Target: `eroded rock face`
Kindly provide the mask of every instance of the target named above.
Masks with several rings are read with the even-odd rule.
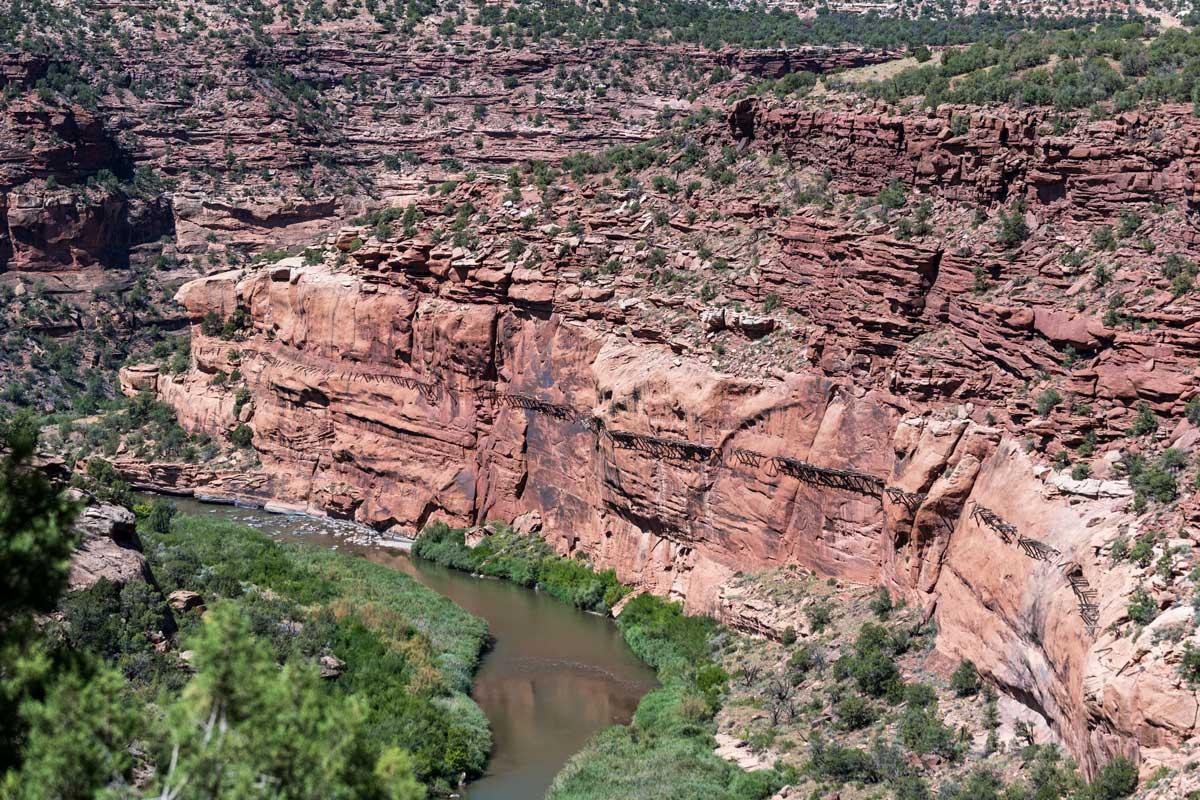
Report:
[[[941,189],[945,196],[964,201],[1007,201],[1021,197],[1078,219],[1112,219],[1118,212],[1170,198],[1175,202],[1194,204],[1197,199],[1197,125],[1186,108],[1166,106],[1152,114],[1129,112],[1112,119],[1085,123],[1069,133],[1052,133],[1045,112],[943,107],[927,115],[894,113],[882,104],[874,108],[775,107],[751,97],[739,103],[729,118],[733,134],[745,139],[760,137],[785,146],[797,161],[832,170],[834,184],[861,193],[876,192],[895,179],[906,185]],[[849,149],[855,158],[838,158]]]
[[[68,579],[68,591],[86,590],[102,579],[121,586],[131,581],[151,581],[151,575],[136,532],[136,520],[132,512],[122,507],[105,503],[89,503],[79,514],[74,527],[82,534],[82,540],[71,558]]]
[[[257,269],[219,272],[185,285],[177,295],[193,323],[193,368],[178,376],[130,368],[122,378],[128,392],[153,388],[189,429],[225,436],[240,422],[250,427],[262,467],[240,475],[200,466],[117,463],[141,485],[279,503],[411,536],[433,518],[465,526],[538,514],[542,535],[562,553],[582,553],[631,583],[776,637],[789,621],[752,619],[757,599],[728,592],[734,574],[795,565],[844,581],[885,586],[929,612],[947,664],[965,657],[1044,723],[1090,769],[1117,752],[1167,764],[1195,734],[1192,694],[1177,675],[1184,639],[1117,639],[1135,578],[1103,555],[1116,538],[1137,533],[1126,486],[1109,473],[1089,483],[1055,473],[1026,451],[1026,437],[1078,441],[1089,428],[1111,438],[1138,402],[1177,415],[1194,393],[1195,315],[1176,300],[1144,292],[1155,326],[1117,328],[1081,298],[1087,279],[1060,267],[1052,250],[967,251],[938,236],[903,238],[883,225],[807,209],[777,219],[778,206],[759,199],[722,202],[712,233],[736,238],[742,220],[753,220],[754,266],[722,286],[722,308],[693,297],[661,294],[636,275],[593,281],[584,274],[611,256],[642,265],[648,254],[627,243],[654,221],[622,207],[594,213],[583,232],[524,225],[517,200],[498,204],[487,189],[466,186],[453,200],[486,206],[491,216],[470,249],[433,235],[434,223],[397,238],[352,226],[333,235],[320,265],[292,257]],[[864,155],[830,170],[859,195],[879,191],[893,167],[933,159],[908,177],[949,197],[1027,196],[1032,225],[1051,220],[1066,227],[1117,208],[1086,176],[1104,176],[1112,159],[1146,174],[1160,154],[1140,156],[1103,128],[1088,147],[1051,157],[1032,117],[1014,126],[979,117],[965,142],[952,142],[949,117],[822,118],[738,106],[729,122],[741,136],[771,134],[794,148],[809,134],[820,160],[833,163],[831,131],[848,124]],[[785,369],[720,369],[690,348],[698,337],[722,333],[798,344],[802,356]],[[1035,413],[1025,382],[1036,372],[1052,376],[1093,409]],[[1128,184],[1121,202],[1191,195],[1181,166],[1159,182]],[[972,285],[997,264],[1014,280],[1037,281],[1041,291],[993,296]],[[856,487],[795,477],[777,455],[863,478]],[[237,313],[248,323],[229,340],[203,333],[202,318],[232,319]],[[701,271],[703,258],[679,245],[670,263],[681,271]],[[1158,140],[1172,165],[1191,145],[1187,137]],[[772,316],[765,298],[805,314],[803,325]],[[1053,167],[1065,175],[1061,197],[1038,191]],[[235,366],[250,401],[215,376]],[[1178,591],[1163,585],[1154,597],[1167,609]],[[422,207],[432,217],[446,201],[440,196]],[[734,306],[762,302],[762,313]]]
[[[877,499],[833,496],[763,468],[741,466],[702,470],[601,443],[587,427],[500,406],[485,393],[496,388],[542,397],[600,415],[607,427],[675,439],[717,442],[725,450],[744,448],[881,473],[889,469],[886,443],[896,423],[898,400],[881,395],[855,396],[846,386],[812,375],[757,385],[676,362],[669,348],[627,344],[572,321],[529,318],[514,308],[425,297],[412,288],[314,268],[296,268],[285,277],[277,270],[210,278],[184,287],[179,296],[194,315],[245,304],[258,334],[236,345],[208,337],[196,337],[196,371],[186,376],[156,379],[160,396],[177,406],[183,424],[198,431],[232,425],[231,395],[204,378],[227,366],[231,349],[240,352],[239,369],[254,388],[252,425],[271,497],[307,499],[315,510],[330,511],[324,498],[353,494],[356,519],[414,533],[434,516],[465,525],[488,518],[511,519],[529,510],[541,513],[543,530],[565,550],[583,549],[602,563],[620,563],[627,578],[685,598],[696,608],[711,608],[713,590],[734,567],[792,562],[857,580],[870,580],[878,570],[872,550],[882,525]],[[446,389],[437,399],[385,377],[436,376]],[[150,384],[139,370],[126,372],[129,391]],[[816,532],[820,542],[802,542]]]
[[[1091,767],[1120,751],[1161,760],[1195,732],[1170,658],[1151,660],[1086,624],[1070,576],[1080,577],[1099,594],[1099,631],[1122,618],[1128,577],[1109,567],[1099,550],[1131,524],[1123,497],[1103,496],[1084,502],[1052,481],[1002,429],[980,422],[963,405],[931,410],[907,398],[817,374],[788,374],[756,381],[723,375],[654,343],[633,342],[575,319],[561,288],[548,301],[565,313],[530,313],[544,301],[496,297],[485,278],[437,278],[434,259],[402,246],[356,271],[292,265],[218,275],[184,286],[179,295],[193,319],[245,309],[252,328],[236,343],[194,332],[195,369],[181,376],[156,376],[154,384],[189,429],[221,432],[236,424],[230,389],[212,384],[209,376],[228,367],[233,349],[253,399],[252,429],[262,471],[238,477],[179,473],[156,477],[152,467],[132,467],[140,482],[211,493],[214,486],[411,535],[435,517],[461,526],[537,513],[544,536],[562,553],[583,553],[641,588],[683,599],[691,610],[742,615],[748,606],[723,591],[734,573],[794,564],[853,583],[881,582],[932,611],[946,659],[969,658],[1002,688],[1041,715],[1069,749]],[[743,463],[736,450],[796,458],[820,466],[868,473],[907,493],[908,502],[801,482],[770,462]],[[709,444],[717,455],[697,460],[621,446],[597,429]],[[1055,554],[1033,558],[971,513],[978,504]],[[591,425],[505,404],[495,393],[526,395],[579,410]],[[126,372],[128,390],[151,385],[145,370]],[[1149,683],[1172,702],[1144,702]],[[1129,677],[1131,662],[1145,671]]]
[[[168,240],[151,248],[201,269],[258,249],[303,245],[366,208],[365,197],[421,192],[429,181],[461,177],[462,171],[538,161],[555,163],[571,153],[645,141],[663,131],[656,114],[693,110],[667,83],[660,89],[643,81],[650,64],[686,62],[690,71],[723,69],[753,82],[799,70],[825,72],[887,61],[898,54],[852,46],[755,50],[615,41],[568,45],[558,41],[485,50],[462,34],[448,44],[432,29],[433,47],[420,36],[354,16],[322,26],[319,36],[281,24],[251,36],[245,17],[222,8],[207,9],[209,29],[244,32],[201,43],[172,31],[148,35],[139,14],[114,7],[110,22],[114,45],[103,57],[123,80],[97,79],[89,110],[38,87],[57,59],[0,51],[0,87],[14,96],[0,111],[0,271],[36,272],[38,279],[60,277],[72,290],[93,289],[104,280],[85,271],[127,267],[134,246]],[[589,84],[586,104],[562,80],[614,55],[645,66],[603,86]],[[221,91],[178,94],[171,87],[196,81],[198,74],[221,85]],[[319,93],[329,109],[317,109],[280,86]],[[420,162],[441,167],[413,169]]]

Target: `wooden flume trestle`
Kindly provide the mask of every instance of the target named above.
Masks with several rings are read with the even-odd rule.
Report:
[[[1090,635],[1094,635],[1098,628],[1099,621],[1098,592],[1092,588],[1082,573],[1082,569],[1078,568],[1067,575],[1072,590],[1076,597],[1080,614]]]
[[[992,510],[973,501],[970,517],[999,534],[1006,543],[1016,543],[1028,558],[1049,563],[1061,556],[1060,551],[1043,542],[1022,536],[1016,527],[1004,520]],[[1077,566],[1068,575],[1068,580],[1072,590],[1076,597],[1079,613],[1089,635],[1095,635],[1099,620],[1098,593],[1091,587],[1082,573],[1082,569]]]

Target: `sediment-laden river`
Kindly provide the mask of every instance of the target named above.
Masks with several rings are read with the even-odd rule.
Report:
[[[610,619],[581,612],[535,591],[496,580],[477,578],[415,559],[395,549],[348,542],[346,525],[307,517],[272,514],[264,511],[172,498],[182,513],[213,514],[259,529],[275,537],[323,544],[398,569],[487,621],[494,643],[477,672],[472,694],[491,722],[495,743],[486,776],[468,786],[469,800],[534,800],[543,796],[560,767],[594,734],[608,725],[627,723],[641,697],[656,685],[653,671],[634,656]]]

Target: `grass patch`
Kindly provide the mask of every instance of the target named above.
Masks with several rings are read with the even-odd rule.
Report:
[[[380,624],[382,615],[391,615],[385,633],[394,638],[406,628],[425,637],[449,686],[467,692],[487,635],[486,624],[459,608],[453,602],[394,569],[307,544],[277,542],[251,528],[221,520],[185,515],[178,517],[168,534],[141,532],[153,570],[166,593],[178,588],[226,597],[240,597],[251,587],[263,588],[305,606],[329,604],[340,598],[344,604],[363,606],[362,614]]]
[[[415,555],[442,565],[469,572],[508,580],[526,587],[539,589],[561,601],[585,610],[606,612],[628,593],[628,588],[620,584],[612,570],[596,571],[583,561],[560,557],[538,536],[517,534],[506,526],[494,523],[489,525],[491,533],[472,549],[465,545],[465,530],[452,528],[441,522],[433,522],[424,529],[413,550]]]

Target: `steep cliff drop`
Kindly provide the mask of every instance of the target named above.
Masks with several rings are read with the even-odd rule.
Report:
[[[596,280],[581,269],[618,254],[637,223],[639,210],[591,219],[585,233],[523,223],[521,207],[487,185],[460,185],[452,199],[491,210],[486,239],[472,249],[437,240],[429,222],[401,237],[372,235],[369,227],[348,228],[329,240],[318,263],[300,257],[214,275],[185,284],[177,296],[193,322],[192,369],[172,376],[149,364],[122,373],[125,392],[151,391],[176,409],[184,427],[221,434],[241,425],[250,430],[261,467],[248,473],[117,459],[117,467],[143,485],[341,516],[411,536],[432,519],[471,524],[538,511],[545,536],[560,552],[585,554],[624,580],[737,623],[735,601],[725,595],[734,574],[793,564],[839,580],[884,585],[931,615],[947,660],[969,659],[1011,698],[1036,713],[1088,770],[1121,753],[1148,765],[1174,764],[1195,732],[1200,703],[1177,671],[1189,638],[1158,636],[1192,610],[1176,606],[1131,638],[1121,630],[1140,571],[1109,556],[1114,540],[1136,538],[1140,526],[1127,481],[1099,472],[1083,479],[1052,468],[1030,447],[1032,438],[1049,433],[1078,441],[1092,414],[1114,426],[1132,414],[1135,400],[1178,413],[1193,392],[1194,354],[1187,319],[1162,315],[1158,330],[1117,331],[1089,310],[1066,307],[1052,294],[1029,296],[1021,308],[969,292],[973,259],[946,243],[912,243],[850,220],[802,212],[760,227],[757,283],[743,286],[747,301],[768,293],[806,315],[809,326],[789,334],[804,349],[794,366],[761,370],[715,369],[712,358],[689,353],[678,317],[690,317],[695,328],[736,331],[752,347],[778,320],[736,309],[736,301],[715,310],[703,298],[651,298],[620,278]],[[917,175],[935,174],[950,193],[1021,194],[1045,221],[1103,215],[1079,144],[1054,176],[1049,165],[1030,163],[968,186],[945,159],[976,162],[975,176],[1038,150],[1036,120],[980,119],[971,147],[949,147],[944,129],[951,121],[927,119],[928,146],[909,133],[880,147],[918,161]],[[1056,428],[1045,413],[1034,415],[1024,384],[1038,370],[1067,382],[1092,410],[1062,409]],[[771,126],[797,132],[797,118],[740,105],[731,116],[730,131],[760,143]],[[825,178],[876,192],[892,168],[865,157]],[[854,119],[855,137],[899,136],[917,123],[872,117]],[[1036,250],[1005,261],[1006,273],[1054,276]],[[1146,199],[1189,195],[1190,176],[1146,188]],[[1172,578],[1151,587],[1159,608],[1174,607],[1179,591]],[[1058,349],[1067,343],[1093,357],[1079,366],[1063,366]],[[444,201],[428,197],[423,207],[432,218]],[[769,135],[789,148],[796,142],[776,129]],[[804,131],[806,153],[821,147]]]

